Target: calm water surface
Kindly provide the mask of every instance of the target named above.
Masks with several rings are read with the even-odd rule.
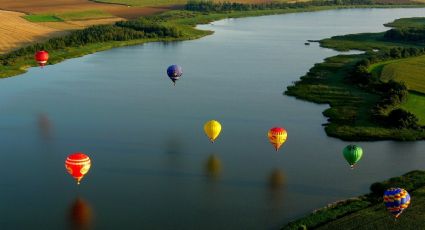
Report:
[[[338,52],[318,47],[317,43],[304,47],[304,41],[351,33],[384,31],[382,24],[401,17],[424,16],[425,9],[352,9],[223,20],[199,27],[215,31],[214,35],[197,40],[167,44],[157,43],[114,49],[66,61],[43,69],[33,68],[26,74],[0,81],[0,152],[2,164],[0,186],[0,229],[268,229],[274,229],[327,203],[365,193],[371,183],[415,169],[425,168],[425,142],[402,143],[387,141],[362,144],[365,154],[355,171],[349,169],[341,154],[341,149],[349,143],[326,136],[322,126],[326,121],[321,113],[328,107],[302,101],[282,95],[285,88],[302,75],[314,64]],[[79,187],[65,171],[64,160],[68,153],[82,150],[92,157],[92,168]],[[290,132],[287,144],[277,154],[267,140],[266,131],[274,125],[284,126]],[[210,119],[217,119],[223,124],[223,133],[214,145],[203,134],[203,123]],[[166,66],[175,63],[181,64],[186,72],[175,88],[165,75]],[[269,176],[277,169],[286,176],[287,186],[284,191],[269,188]],[[210,157],[215,158],[211,173],[206,166]]]

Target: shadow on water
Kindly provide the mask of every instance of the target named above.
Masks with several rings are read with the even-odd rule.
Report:
[[[71,230],[88,230],[93,229],[93,211],[90,205],[83,199],[79,197],[77,197],[72,203],[69,209],[68,217],[69,221],[69,226]]]

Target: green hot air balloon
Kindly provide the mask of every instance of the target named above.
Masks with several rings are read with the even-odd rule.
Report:
[[[362,148],[356,145],[347,145],[343,150],[343,155],[344,157],[350,165],[352,169],[354,166],[361,158],[363,154],[363,152]]]

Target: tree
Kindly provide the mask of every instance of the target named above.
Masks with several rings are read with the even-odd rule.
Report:
[[[413,114],[409,112],[399,108],[398,109],[392,110],[388,116],[388,121],[389,125],[390,125],[397,128],[413,128],[415,129],[419,127],[418,124],[418,118]]]

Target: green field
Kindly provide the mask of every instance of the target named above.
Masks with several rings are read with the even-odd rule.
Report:
[[[49,15],[41,14],[39,15],[27,15],[23,16],[23,18],[31,22],[59,22],[63,21],[62,19],[55,16],[53,15]]]
[[[56,14],[54,15],[65,21],[76,20],[81,20],[96,19],[109,18],[114,17],[114,16],[106,12],[98,10],[89,10],[87,11],[69,12]]]
[[[331,204],[297,220],[290,222],[281,229],[285,230],[314,229],[333,229],[337,230],[348,229],[362,229],[366,230],[380,229],[384,230],[391,229],[410,230],[425,229],[425,171],[412,171],[399,177],[395,177],[385,181],[372,184],[370,193],[357,197]],[[386,209],[383,203],[382,197],[385,189],[393,187],[398,187],[406,189],[411,194],[411,204],[405,212],[396,221]]]
[[[385,81],[394,80],[399,81],[403,81],[407,86],[411,90],[425,94],[425,54],[424,56],[412,57],[413,58],[398,59],[398,60],[383,66],[381,73],[381,80]]]
[[[59,22],[63,21],[82,20],[98,19],[109,18],[114,17],[114,16],[106,12],[98,10],[90,10],[86,11],[69,12],[59,13],[50,13],[42,14],[28,15],[24,16],[25,19],[32,22]]]
[[[402,104],[401,108],[402,108],[416,115],[419,119],[419,124],[424,125],[425,125],[425,95],[413,92],[409,92],[408,98],[406,102]]]

